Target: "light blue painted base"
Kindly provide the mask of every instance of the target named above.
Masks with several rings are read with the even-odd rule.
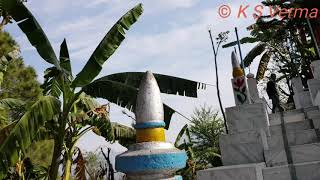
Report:
[[[178,175],[176,176],[175,176],[173,180],[183,180],[182,176]]]
[[[120,155],[116,157],[116,162],[115,166],[117,171],[120,171],[124,173],[134,173],[150,171],[155,171],[168,170],[179,169],[184,168],[186,164],[187,156],[185,152],[183,151],[177,151],[179,152],[171,153],[167,153],[151,154],[131,156],[122,156]]]

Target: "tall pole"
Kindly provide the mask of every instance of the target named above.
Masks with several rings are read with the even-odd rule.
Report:
[[[226,133],[228,134],[228,129],[226,121],[226,119],[223,107],[221,100],[220,94],[219,83],[218,71],[217,64],[217,52],[215,48],[211,32],[210,28],[208,31],[209,33],[211,42],[214,55],[215,68],[216,74],[216,86],[218,99],[221,112],[223,116],[225,129]]]
[[[235,30],[237,41],[239,52],[241,63],[242,68],[244,73],[244,75],[246,75],[245,70],[245,68],[242,55],[241,47],[238,33],[237,27],[235,27]]]
[[[313,31],[312,26],[309,19],[308,18],[306,19],[311,33],[312,38],[314,42],[315,46],[318,56],[319,59],[320,57],[320,50],[317,42],[316,39],[315,35]]]

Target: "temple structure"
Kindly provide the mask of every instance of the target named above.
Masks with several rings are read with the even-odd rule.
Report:
[[[257,84],[253,76],[248,74],[247,84],[243,85],[242,82],[243,77],[237,67],[237,63],[233,52],[232,56],[233,72],[233,81],[232,79],[235,99],[238,95],[239,91],[235,86],[235,81],[238,86],[248,87],[249,98],[253,101],[247,103],[240,103],[236,101],[236,106],[226,108],[226,120],[230,133],[220,136],[220,145],[222,161],[224,166],[220,167],[203,170],[197,172],[197,179],[202,180],[320,180],[320,134],[318,129],[320,128],[320,113],[319,109],[320,101],[320,61],[313,61],[312,66],[314,78],[308,81],[309,89],[304,89],[299,78],[292,79],[295,95],[295,104],[297,109],[281,113],[268,114],[266,104],[261,99],[257,93],[256,88]],[[234,79],[241,77],[239,81]]]
[[[151,72],[146,72],[146,73],[140,84],[139,91],[137,98],[135,116],[136,114],[136,123],[135,127],[136,131],[136,139],[137,143],[130,146],[128,150],[116,157],[116,170],[126,174],[128,180],[153,180],[157,179],[166,180],[175,180],[182,179],[182,177],[174,175],[177,170],[185,167],[187,158],[186,153],[177,149],[171,144],[165,142],[165,129],[163,104],[160,95],[160,91],[156,80]]]

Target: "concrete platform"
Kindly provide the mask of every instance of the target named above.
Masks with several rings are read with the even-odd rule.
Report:
[[[233,135],[224,135],[220,136],[219,141],[223,165],[235,165],[244,164],[257,163],[264,162],[264,147],[267,143],[266,133],[262,134],[263,130],[259,131],[248,131]]]
[[[236,134],[242,132],[254,130],[258,130],[262,128],[267,129],[269,125],[267,113],[265,107],[263,103],[257,103],[253,104],[245,104],[240,106],[236,106],[228,108],[226,108],[226,115],[227,123],[229,130],[229,134]]]
[[[265,163],[260,163],[256,164],[247,164],[231,166],[226,166],[214,168],[203,170],[197,172],[197,179],[202,180],[263,180],[263,178],[262,169],[265,168]]]

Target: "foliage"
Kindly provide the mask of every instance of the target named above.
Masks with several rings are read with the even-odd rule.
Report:
[[[222,119],[218,116],[218,112],[213,111],[211,107],[202,106],[200,109],[196,108],[193,115],[191,119],[190,131],[194,148],[195,150],[195,155],[200,163],[207,164],[214,167],[221,165],[220,156],[219,157],[220,152],[219,147],[219,137],[223,132],[223,123]]]
[[[139,4],[130,11],[129,11],[118,20],[114,26],[113,26],[102,40],[89,59],[87,63],[76,77],[72,84],[75,87],[82,87],[87,84],[91,82],[100,72],[102,68],[103,63],[114,53],[121,43],[125,38],[125,30],[129,30],[130,26],[136,22],[143,11],[142,4]]]
[[[32,143],[28,149],[26,151],[25,157],[31,158],[30,159],[34,165],[42,167],[49,167],[51,160],[53,152],[54,143],[53,140],[49,139],[50,140],[43,140],[37,141]]]
[[[36,136],[39,128],[44,125],[45,122],[53,118],[60,110],[60,102],[55,98],[51,96],[42,97],[34,104],[31,107],[21,118],[15,125],[0,146],[0,160],[1,158],[0,166],[1,172],[5,172],[9,166],[13,166],[18,159],[18,154],[20,150],[24,153],[28,147],[29,147]],[[3,175],[0,174],[0,177],[3,178]]]
[[[211,107],[203,106],[199,108],[201,109],[196,108],[192,117],[190,125],[185,125],[181,130],[177,137],[174,145],[178,148],[186,151],[188,156],[188,160],[186,168],[183,169],[178,172],[180,174],[186,179],[192,180],[196,178],[196,171],[210,167],[216,167],[222,165],[220,154],[219,145],[219,137],[223,132],[223,120],[219,117],[217,112],[213,111]]]
[[[19,47],[11,36],[6,32],[0,31],[0,54],[1,52],[0,61],[0,121],[0,128],[6,125],[11,121],[19,119],[25,110],[28,103],[36,99],[39,95],[42,92],[36,79],[36,75],[34,69],[30,67],[25,67],[24,63],[20,57]]]
[[[311,37],[310,29],[307,24],[307,20],[304,18],[288,18],[290,17],[279,18],[276,16],[264,16],[258,17],[256,23],[248,27],[252,36],[243,38],[240,42],[243,43],[257,43],[255,47],[248,53],[244,60],[245,66],[248,68],[255,58],[261,55],[256,76],[257,81],[263,82],[265,79],[266,72],[277,73],[279,78],[276,80],[287,84],[285,90],[281,90],[282,94],[287,97],[286,105],[293,103],[293,90],[290,81],[292,78],[301,77],[303,85],[306,89],[308,87],[307,80],[312,78],[312,73],[310,67],[311,60],[312,61],[319,58],[315,51],[315,45]],[[295,0],[291,1],[287,0],[278,1],[263,1],[262,4],[269,7],[274,7],[275,9],[286,8],[286,9],[303,7],[309,9],[309,13],[313,7],[314,9],[317,5],[299,0]],[[235,45],[236,42],[230,42],[222,47],[229,47]],[[309,19],[313,25],[317,24],[317,20]],[[277,66],[277,68],[272,68],[272,66]]]
[[[13,18],[43,59],[47,62],[53,65],[45,71],[44,84],[42,85],[44,96],[42,99],[54,99],[61,103],[61,108],[53,114],[43,111],[38,102],[31,107],[38,107],[37,119],[42,119],[36,124],[37,128],[32,125],[23,123],[24,119],[17,122],[19,126],[14,126],[5,140],[5,146],[3,148],[6,159],[10,158],[12,163],[2,161],[5,168],[9,167],[17,159],[11,159],[13,155],[6,151],[10,149],[12,153],[21,148],[24,155],[26,148],[30,145],[33,140],[44,139],[53,139],[54,143],[54,150],[49,171],[49,175],[50,179],[57,179],[59,166],[62,163],[64,167],[63,178],[67,180],[71,177],[71,168],[74,161],[74,156],[77,151],[76,143],[85,133],[91,130],[104,137],[109,141],[113,141],[124,138],[129,140],[134,133],[130,128],[111,123],[109,119],[109,109],[107,105],[100,105],[94,101],[92,97],[102,97],[125,108],[124,102],[134,102],[136,97],[137,88],[115,80],[99,80],[93,81],[101,70],[102,66],[115,51],[123,40],[125,33],[137,20],[142,13],[143,9],[141,3],[128,11],[111,29],[102,40],[89,59],[87,63],[74,80],[71,69],[70,59],[66,40],[63,41],[60,47],[60,55],[59,60],[56,56],[51,45],[41,27],[34,17],[24,4],[17,0],[0,0],[4,8]],[[167,86],[165,91],[170,92],[175,88],[175,81],[186,82],[189,90],[190,84],[196,82],[171,77],[173,84]],[[20,134],[15,129],[23,129],[24,135],[31,138],[21,137],[18,142],[24,146],[14,147],[16,141],[13,138]],[[168,106],[164,105],[165,111],[169,111],[170,117],[175,111]],[[193,91],[197,91],[197,86],[195,86]],[[30,114],[35,114],[33,110]],[[28,115],[27,112],[23,117]]]
[[[40,85],[37,80],[37,76],[35,70],[31,67],[26,67],[23,62],[22,59],[14,59],[9,62],[6,72],[4,74],[4,82],[6,82],[2,84],[0,95],[0,99],[9,98],[14,98],[22,100],[27,102],[35,100],[40,94],[41,92]]]

